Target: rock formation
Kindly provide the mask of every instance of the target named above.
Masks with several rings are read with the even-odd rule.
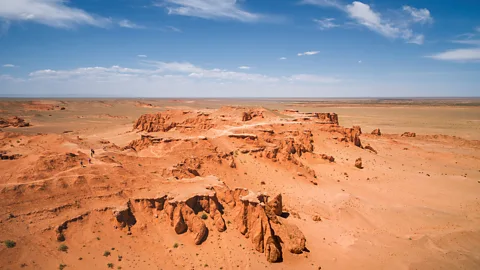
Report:
[[[242,119],[242,121],[248,121],[252,119],[252,116],[250,112],[243,112]]]
[[[31,125],[22,118],[15,116],[8,119],[0,118],[0,128],[10,127],[27,127]]]
[[[381,132],[380,129],[375,129],[370,133],[373,135],[381,136]]]

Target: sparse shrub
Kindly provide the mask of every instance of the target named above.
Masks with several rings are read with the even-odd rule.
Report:
[[[79,257],[78,260],[83,260],[83,258],[81,257]]]
[[[112,263],[108,263],[107,266],[109,268],[113,268],[114,266],[114,264]]]
[[[4,244],[7,248],[12,248],[16,246],[16,242],[12,240],[6,240],[5,239]]]
[[[206,220],[208,217],[209,216],[205,213],[204,213],[201,215],[201,219]]]
[[[96,237],[97,240],[100,240],[100,237]]]
[[[60,264],[59,266],[59,270],[62,270],[68,265],[64,264]]]
[[[178,243],[174,243],[173,248],[178,248],[179,244]]]
[[[61,244],[58,249],[59,251],[66,252],[68,251],[68,246],[64,245],[66,244]]]
[[[103,256],[107,257],[111,255],[110,251],[105,251],[103,254]]]

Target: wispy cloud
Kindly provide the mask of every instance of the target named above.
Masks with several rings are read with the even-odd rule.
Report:
[[[76,25],[90,25],[100,27],[104,27],[110,24],[110,20],[102,17],[91,14],[81,9],[71,7],[66,4],[69,2],[62,0],[0,0],[0,18],[9,21],[28,21],[48,25],[53,27],[66,28],[70,28]]]
[[[11,64],[10,64],[4,64],[3,67],[8,68],[13,68],[18,66]]]
[[[119,21],[118,24],[120,27],[132,29],[144,29],[145,27],[132,22],[126,19]]]
[[[319,51],[305,51],[307,52],[299,53],[298,52],[297,56],[306,56],[315,55],[319,53]]]
[[[397,39],[403,39],[406,43],[423,44],[424,40],[424,35],[420,34],[415,34],[410,26],[415,23],[419,23],[423,24],[433,22],[433,19],[428,9],[419,9],[408,6],[403,6],[402,10],[408,15],[400,20],[395,20],[384,15],[379,12],[373,10],[369,5],[359,1],[355,1],[347,5],[341,4],[341,2],[333,0],[305,0],[300,3],[314,5],[324,7],[333,7],[344,12],[358,24],[367,28],[388,38]],[[329,19],[319,20],[315,21],[322,29],[326,29],[336,27],[330,17]]]
[[[138,55],[137,56],[137,57],[144,58],[148,57],[147,56],[147,55],[140,54]]]
[[[176,27],[172,26],[166,26],[165,29],[171,31],[181,33],[182,31],[182,30]]]
[[[463,62],[480,61],[480,48],[470,48],[468,49],[455,49],[432,55],[427,57],[438,60],[452,61]]]
[[[313,19],[314,22],[318,24],[319,29],[324,30],[330,29],[333,28],[339,27],[340,25],[334,23],[335,18],[327,18],[323,19]]]
[[[432,18],[429,10],[425,8],[418,9],[413,7],[407,6],[403,6],[403,10],[409,14],[410,14],[414,22],[423,23],[433,23],[433,18]]]
[[[165,0],[161,2],[157,2],[156,6],[164,7],[168,10],[168,14],[196,17],[207,19],[225,19],[236,20],[246,22],[254,22],[260,20],[263,16],[255,13],[249,12],[243,9],[237,0]]]
[[[317,83],[324,84],[337,83],[341,81],[341,80],[334,77],[329,77],[321,76],[310,74],[296,74],[286,78],[290,81],[295,81],[311,83]]]
[[[246,66],[240,66],[237,68],[245,70],[248,70],[252,67]]]
[[[286,60],[288,58],[284,57],[280,57],[279,60]]]

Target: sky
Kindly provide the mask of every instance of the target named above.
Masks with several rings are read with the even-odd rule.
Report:
[[[39,97],[328,97],[464,97],[480,96],[480,3],[476,0],[379,0],[373,1],[311,0],[0,0],[0,96]]]

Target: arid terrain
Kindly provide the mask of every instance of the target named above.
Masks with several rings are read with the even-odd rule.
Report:
[[[52,100],[2,99],[0,107],[0,269],[386,269],[480,269],[480,100],[398,100],[176,99],[56,99]]]

